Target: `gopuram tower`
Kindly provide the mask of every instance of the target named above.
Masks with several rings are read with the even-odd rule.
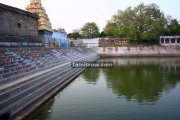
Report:
[[[51,24],[45,9],[44,8],[41,3],[41,0],[30,0],[30,4],[28,5],[27,5],[26,9],[27,11],[38,15],[39,16],[39,20],[37,21],[39,21],[38,28],[40,30],[47,30],[51,31]]]
[[[38,15],[39,17],[38,23],[38,27],[39,35],[41,36],[41,40],[44,42],[42,44],[46,47],[50,47],[52,42],[52,32],[53,34],[51,24],[45,9],[44,8],[41,3],[41,0],[30,0],[30,4],[27,5],[26,9],[27,11]]]

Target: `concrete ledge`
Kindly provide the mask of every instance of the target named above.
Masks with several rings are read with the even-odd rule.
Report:
[[[13,117],[9,120],[25,120],[27,116],[31,113],[36,109],[42,105],[44,103],[51,98],[56,94],[62,90],[72,82],[79,74],[83,72],[84,69],[82,69],[80,70],[72,76],[71,76],[65,80],[63,81],[65,82],[61,82],[58,84],[46,94],[42,96],[38,100],[34,101],[31,105],[26,107],[26,108],[21,111],[21,114],[19,114],[16,116],[11,116]]]
[[[99,54],[100,57],[180,57],[180,54]]]
[[[10,120],[19,120],[23,119],[33,111],[39,106],[51,97],[64,88],[80,74],[85,68],[69,68],[71,63],[68,60],[68,62],[62,65],[56,66],[55,65],[53,69],[51,68],[47,70],[39,72],[33,75],[27,76],[29,77],[24,78],[5,84],[2,86],[0,88],[1,93],[0,96],[4,96],[6,97],[1,99],[0,100],[1,107],[5,107],[1,109],[1,113],[10,113]],[[86,61],[96,61],[98,58],[97,54],[90,54],[85,57],[83,57],[75,60],[73,61],[81,61],[79,60]],[[51,76],[44,77],[49,72],[53,75]],[[59,69],[62,72],[58,72]],[[8,97],[7,97],[4,95],[8,95]]]

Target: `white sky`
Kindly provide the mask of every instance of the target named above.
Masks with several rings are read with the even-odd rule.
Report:
[[[53,29],[54,28],[63,27],[68,33],[73,31],[71,30],[75,29],[79,29],[87,22],[96,22],[100,29],[101,30],[103,29],[107,22],[107,20],[111,19],[112,15],[116,14],[118,9],[123,10],[128,7],[131,6],[135,6],[141,3],[149,4],[150,3],[156,3],[165,14],[166,15],[170,15],[174,18],[180,20],[180,0],[41,0],[43,7],[45,8],[48,15],[52,24]],[[0,3],[6,4],[12,6],[23,9],[30,3],[30,0],[0,0]]]

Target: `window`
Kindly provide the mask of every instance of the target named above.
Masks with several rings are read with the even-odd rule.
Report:
[[[165,43],[169,43],[169,39],[165,39]]]
[[[21,28],[22,27],[21,23],[17,23],[18,28]]]
[[[175,43],[175,39],[173,39],[175,38],[171,39],[171,43]]]
[[[178,38],[177,41],[177,43],[180,43],[180,38]]]
[[[0,15],[3,15],[3,12],[1,8],[0,11]]]
[[[164,39],[162,37],[161,39],[161,43],[164,43]]]

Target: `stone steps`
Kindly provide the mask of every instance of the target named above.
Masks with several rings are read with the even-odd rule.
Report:
[[[15,96],[1,104],[5,106],[0,106],[1,107],[2,107],[1,110],[3,113],[7,112],[11,112],[9,113],[14,114],[15,111],[17,111],[17,109],[20,109],[27,104],[38,97],[42,95],[43,95],[44,92],[48,91],[48,89],[49,89],[53,86],[57,84],[57,82],[62,81],[59,79],[64,79],[62,77],[67,77],[70,74],[75,70],[70,70],[69,72],[69,69],[65,75],[59,74],[53,77],[49,78],[44,82],[40,83],[35,86],[32,87],[28,89],[23,90],[19,95]],[[61,77],[60,76],[61,75],[63,76]]]
[[[65,66],[61,68],[55,69],[51,71],[48,73],[44,73],[38,76],[34,76],[31,78],[27,80],[16,82],[16,84],[14,84],[8,83],[12,85],[9,85],[9,86],[5,88],[0,90],[0,101],[3,101],[1,100],[10,96],[10,94],[14,94],[13,95],[19,91],[21,91],[21,89],[27,88],[29,86],[36,84],[35,81],[36,83],[38,79],[38,82],[43,81],[43,79],[46,79],[44,78],[49,77],[56,74],[57,72],[62,70],[67,67],[70,67],[70,65],[67,66]]]
[[[50,93],[49,92],[54,90],[56,89],[60,89],[64,86],[60,86],[62,85],[69,81],[68,79],[71,78],[70,80],[72,79],[80,73],[84,68],[71,68],[71,64],[72,63],[68,62],[67,63],[55,66],[54,67],[47,70],[36,73],[34,75],[28,76],[24,78],[7,83],[1,86],[0,87],[0,115],[6,114],[10,114],[11,118],[18,115],[24,109],[28,107],[26,106],[32,107],[31,104],[32,104],[36,101],[37,101],[42,97],[44,96],[46,101],[49,98],[45,95]],[[78,59],[75,61],[80,61],[78,60],[84,61],[88,60],[93,61],[97,59],[97,55],[94,55],[90,54],[85,57]],[[36,104],[35,105],[39,105],[39,102]],[[58,84],[60,88],[56,88],[58,87]],[[55,92],[51,93],[54,94]],[[41,101],[42,102],[45,100]]]

